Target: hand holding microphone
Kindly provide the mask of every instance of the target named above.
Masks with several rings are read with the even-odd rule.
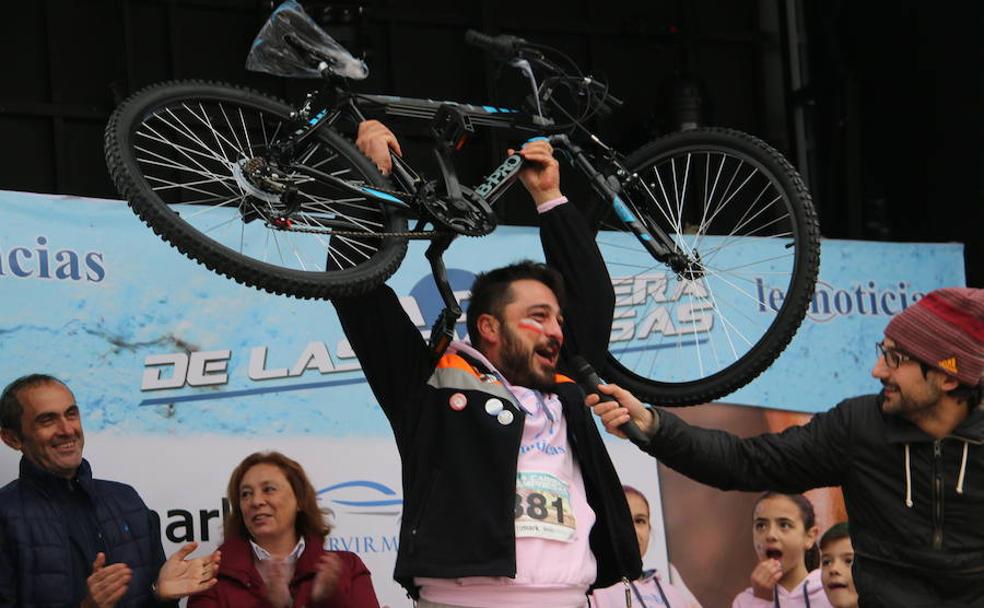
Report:
[[[649,437],[641,430],[638,423],[642,423],[643,428],[650,428],[654,414],[645,408],[631,393],[614,385],[605,385],[592,367],[583,357],[578,356],[573,359],[576,372],[582,383],[586,385],[589,391],[586,403],[602,420],[608,432],[618,436],[624,436],[637,445],[641,447],[649,443]]]

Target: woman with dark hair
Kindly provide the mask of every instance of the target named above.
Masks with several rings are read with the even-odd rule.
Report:
[[[222,556],[217,585],[208,591],[190,598],[188,608],[286,608],[290,607],[335,608],[379,608],[369,572],[359,557],[351,552],[326,551],[322,546],[331,529],[318,506],[314,489],[303,469],[297,462],[278,452],[258,452],[247,457],[233,471],[228,488],[228,498],[231,509],[224,526],[224,541],[220,549]]]

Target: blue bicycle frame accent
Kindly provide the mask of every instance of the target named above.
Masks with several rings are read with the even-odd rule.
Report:
[[[309,118],[308,124],[312,126],[317,125],[320,120],[327,114],[328,110],[323,108],[317,115],[310,119]]]
[[[619,196],[615,195],[613,198],[613,207],[616,213],[621,220],[628,225],[638,224],[638,220],[623,200]],[[646,231],[640,230],[635,232],[641,239],[648,241],[652,239],[652,236]]]
[[[616,195],[613,198],[613,205],[614,209],[621,220],[627,223],[629,223],[637,221],[635,217],[621,198]]]
[[[390,202],[395,203],[403,207],[408,207],[408,205],[403,201],[387,193],[367,187],[361,187],[360,189],[365,193],[370,195],[375,198]]]

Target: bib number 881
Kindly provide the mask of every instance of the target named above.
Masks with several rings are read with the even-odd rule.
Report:
[[[519,494],[515,494],[515,514],[514,516],[517,520],[525,515],[536,520],[545,520],[551,515],[550,508],[554,509],[556,513],[556,523],[560,524],[564,523],[564,507],[562,498],[558,497],[552,502],[548,503],[547,497],[540,493],[533,492],[526,496],[525,507],[523,503],[523,497]]]

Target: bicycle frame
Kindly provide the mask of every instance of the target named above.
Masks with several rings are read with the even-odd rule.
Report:
[[[291,148],[322,126],[330,126],[346,114],[358,123],[367,119],[359,106],[370,106],[389,116],[432,122],[443,108],[454,107],[467,121],[468,126],[507,129],[527,134],[544,133],[544,126],[536,123],[531,116],[512,109],[493,106],[381,95],[353,95],[334,89],[329,97],[337,102],[319,109],[296,130],[286,145]],[[555,134],[547,137],[554,147],[569,152],[576,166],[589,181],[596,194],[611,205],[617,216],[644,244],[653,256],[667,264],[679,252],[671,238],[656,226],[645,226],[638,220],[631,201],[622,191],[626,184],[636,179],[610,154],[607,160],[616,166],[616,175],[607,175],[597,170],[582,148],[571,141],[567,134]],[[392,177],[402,192],[383,192],[374,188],[356,185],[346,180],[300,165],[293,165],[299,171],[355,194],[366,195],[380,204],[411,209],[415,193],[421,179],[407,162],[396,154],[391,154],[393,165]],[[519,155],[512,155],[485,177],[473,191],[491,205],[511,187],[521,166]],[[310,108],[303,107],[295,113],[302,120],[311,114]],[[311,100],[324,99],[323,91],[309,96],[305,105],[309,106]],[[448,172],[454,177],[453,164],[448,164]],[[602,143],[593,137],[594,142],[611,153]],[[421,238],[439,238],[435,236]]]
[[[462,196],[451,154],[462,147],[475,126],[508,129],[525,135],[536,134],[527,141],[543,137],[544,128],[543,119],[508,108],[382,95],[355,95],[327,83],[315,93],[309,94],[303,105],[294,112],[295,124],[289,137],[272,145],[274,152],[297,172],[333,185],[341,190],[368,197],[380,204],[395,207],[423,222],[427,217],[420,207],[419,198],[423,181],[405,160],[391,152],[393,165],[392,178],[399,187],[388,192],[337,177],[295,162],[292,156],[298,145],[319,128],[332,126],[343,116],[362,123],[366,118],[360,106],[370,107],[388,116],[430,121],[435,139],[434,149],[443,177],[447,197],[458,204],[479,205],[484,213],[492,214],[491,205],[513,185],[524,162],[519,154],[510,155],[475,188],[470,198]],[[667,264],[677,272],[684,272],[689,262],[669,235],[657,226],[646,225],[624,192],[624,186],[639,180],[619,163],[614,152],[592,135],[591,140],[603,153],[606,161],[616,169],[612,175],[598,170],[585,151],[564,133],[556,133],[546,137],[555,148],[565,150],[599,197],[610,205],[618,219],[631,231],[654,258]],[[441,353],[449,342],[461,310],[448,282],[442,255],[457,235],[445,230],[424,231],[418,224],[415,238],[432,240],[427,254],[438,288],[446,307],[432,330],[432,343],[435,353]],[[593,221],[597,227],[601,219],[600,215]]]

